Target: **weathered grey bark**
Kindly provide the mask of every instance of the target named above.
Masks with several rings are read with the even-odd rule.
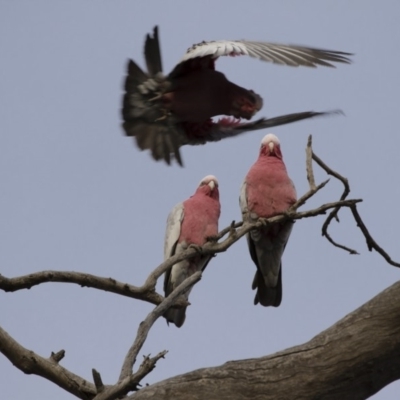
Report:
[[[359,400],[368,398],[390,383],[400,378],[400,281],[399,281],[310,341],[306,343],[266,357],[230,362],[218,367],[201,369],[157,383],[143,389],[128,397],[135,400],[156,399],[171,400],[243,400],[247,399],[268,400],[290,399]]]

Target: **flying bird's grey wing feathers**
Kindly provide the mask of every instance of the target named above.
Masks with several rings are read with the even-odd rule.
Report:
[[[183,163],[179,148],[182,145],[181,140],[183,134],[177,131],[180,129],[174,126],[170,127],[166,124],[158,123],[149,123],[142,118],[130,118],[125,122],[123,124],[123,128],[127,136],[135,136],[137,145],[142,150],[150,150],[153,158],[157,161],[163,159],[169,166],[171,161],[171,157],[175,158],[179,165],[183,166]]]
[[[187,61],[191,59],[204,57],[209,56],[213,58],[217,58],[221,56],[236,55],[247,55],[248,53],[245,45],[238,41],[233,41],[219,40],[221,41],[200,42],[202,43],[195,44],[188,49],[186,53],[180,61],[180,63]]]
[[[246,41],[241,41],[246,46],[249,56],[265,61],[291,66],[300,66],[315,67],[319,65],[330,67],[335,67],[330,62],[344,63],[348,64],[352,62],[349,57],[351,53],[336,51],[293,45],[286,45],[273,43]]]
[[[151,150],[153,158],[158,161],[158,160],[163,159],[170,165],[171,155],[173,155],[177,161],[180,166],[183,166],[182,158],[181,157],[179,148],[181,144],[180,139],[181,135],[178,133],[178,129],[174,127],[170,127],[163,125],[154,125],[153,127],[152,136],[147,139],[151,147],[149,147]]]
[[[245,40],[233,41],[220,40],[220,41],[203,42],[193,45],[182,58],[181,63],[191,59],[209,56],[215,59],[221,56],[232,56],[245,55],[265,61],[295,67],[300,66],[315,67],[319,65],[330,67],[334,67],[333,63],[351,63],[350,57],[351,53],[313,48],[309,47],[294,45],[288,45],[264,42],[249,41]]]
[[[144,52],[148,73],[152,76],[156,75],[157,73],[162,72],[162,66],[161,55],[158,36],[158,27],[156,26],[153,31],[153,36],[147,35],[146,38]]]
[[[227,137],[232,137],[240,135],[240,134],[252,131],[269,128],[277,126],[291,123],[303,120],[316,117],[333,115],[344,114],[339,110],[333,110],[335,111],[319,112],[310,111],[288,114],[268,119],[262,118],[252,122],[246,123],[240,123],[236,121],[232,121],[231,123],[227,122],[227,119],[219,121],[213,125],[206,137],[207,141],[218,141]]]
[[[148,79],[148,75],[132,60],[129,60],[126,68],[128,73],[127,76],[125,83],[125,89],[128,93],[129,92],[135,91],[138,85],[141,84]]]

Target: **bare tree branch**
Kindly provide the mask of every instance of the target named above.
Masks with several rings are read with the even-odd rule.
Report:
[[[59,352],[55,353],[51,352],[51,357],[50,357],[54,362],[58,363],[64,358],[65,354],[65,350],[60,350]]]
[[[96,389],[97,393],[102,393],[104,390],[104,386],[100,373],[94,369],[92,369],[92,373],[93,379]]]
[[[307,143],[306,152],[306,165],[307,179],[309,183],[310,188],[310,192],[316,189],[316,187],[314,175],[312,165],[312,158],[313,154],[312,145],[312,135],[309,135]]]
[[[392,259],[385,250],[377,244],[377,242],[373,239],[361,218],[356,207],[352,206],[350,208],[356,221],[357,225],[361,230],[366,240],[369,251],[373,249],[379,253],[389,264],[393,266],[400,267],[400,263],[393,261]]]
[[[133,344],[126,355],[121,371],[118,383],[108,388],[97,395],[93,400],[112,400],[122,396],[133,390],[137,390],[140,380],[153,370],[157,361],[165,356],[167,351],[160,352],[157,356],[152,358],[146,357],[136,373],[132,375],[132,369],[138,354],[146,339],[149,331],[156,320],[168,310],[174,303],[177,298],[190,287],[201,279],[201,272],[199,271],[192,275],[178,286],[174,291],[149,313],[145,320],[140,323],[136,337]]]
[[[4,276],[0,275],[0,288],[6,292],[12,292],[23,289],[28,289],[39,284],[49,282],[56,282],[73,283],[85,287],[97,289],[140,300],[146,301],[156,305],[162,303],[163,297],[155,292],[146,292],[143,288],[120,282],[114,279],[110,278],[101,277],[85,273],[75,272],[49,270],[51,271],[43,271],[23,276],[12,278],[8,278]]]
[[[340,248],[352,254],[359,254],[357,251],[341,244],[340,244],[333,239],[328,232],[328,227],[332,220],[335,218],[337,222],[339,222],[338,213],[341,207],[336,207],[328,216],[324,223],[322,227],[322,235],[326,237],[328,241],[336,247]],[[329,167],[314,153],[312,153],[312,157],[315,162],[329,175],[333,176],[342,182],[344,186],[344,190],[339,200],[344,200],[350,192],[350,187],[347,179]]]
[[[393,261],[386,251],[375,241],[369,232],[359,213],[355,204],[348,208],[350,208],[357,225],[363,234],[369,251],[375,250],[378,253],[392,266],[400,267],[400,263]],[[348,252],[351,254],[359,254],[357,251],[341,244],[337,243],[328,233],[328,228],[333,218],[335,218],[339,223],[338,213],[341,207],[337,206],[329,214],[322,227],[322,235],[326,237],[331,244]],[[340,201],[344,201],[350,192],[350,186],[347,178],[344,177],[337,172],[333,170],[319,158],[316,154],[312,152],[312,158],[318,165],[330,175],[341,181],[344,187],[343,193],[340,198]]]
[[[147,337],[147,335],[151,327],[157,319],[167,311],[174,303],[175,299],[201,279],[201,272],[198,271],[185,280],[176,288],[172,292],[164,301],[150,312],[144,321],[140,323],[136,338],[125,359],[122,368],[119,379],[121,380],[127,377],[132,372],[132,368],[136,360],[137,355],[144,343]]]
[[[95,386],[89,382],[71,372],[57,363],[52,356],[46,359],[27,349],[22,346],[15,340],[4,330],[0,326],[0,351],[9,359],[12,364],[26,374],[34,374],[42,377],[54,383],[63,389],[81,399],[91,399],[95,396],[96,392]]]

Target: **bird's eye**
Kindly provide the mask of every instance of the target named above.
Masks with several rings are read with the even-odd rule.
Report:
[[[249,97],[251,101],[255,103],[256,101],[255,95],[254,97],[251,93],[249,96]]]

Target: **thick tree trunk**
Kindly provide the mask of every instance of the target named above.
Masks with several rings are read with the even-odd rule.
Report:
[[[328,329],[322,332],[309,342],[266,357],[230,362],[218,367],[201,369],[157,383],[143,389],[128,397],[135,400],[156,399],[170,400],[239,400],[252,399],[265,400],[292,399],[355,400],[368,398],[390,383],[400,378],[400,281],[393,285]]]

